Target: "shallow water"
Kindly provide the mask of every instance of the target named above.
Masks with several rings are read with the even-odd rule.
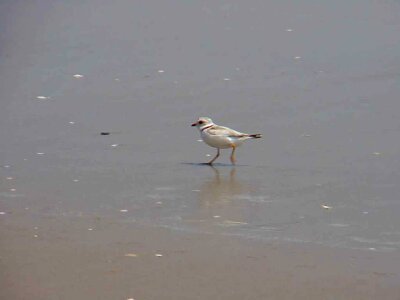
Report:
[[[6,30],[1,34],[0,87],[1,100],[0,121],[0,209],[7,213],[0,218],[12,218],[12,213],[26,211],[38,217],[50,215],[65,219],[71,216],[107,217],[117,222],[134,222],[183,230],[235,235],[267,240],[309,242],[333,246],[397,252],[400,248],[400,176],[399,109],[400,23],[398,2],[353,1],[340,3],[316,3],[312,1],[266,3],[258,1],[237,2],[207,1],[199,3],[163,2],[141,3],[96,1],[95,11],[92,2],[20,3],[9,1],[2,4],[0,21]],[[264,139],[248,142],[237,151],[238,165],[234,167],[228,163],[229,152],[224,151],[214,168],[202,164],[216,151],[197,141],[199,134],[189,125],[200,116],[210,116],[217,122],[241,131],[263,133]],[[99,132],[111,132],[103,137]]]

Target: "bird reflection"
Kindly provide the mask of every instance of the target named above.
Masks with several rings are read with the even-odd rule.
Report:
[[[229,205],[231,202],[233,196],[242,193],[245,188],[241,182],[236,179],[236,168],[231,168],[228,176],[221,176],[220,170],[212,166],[209,168],[213,170],[214,175],[211,180],[207,180],[207,181],[203,183],[200,189],[199,198],[201,207],[219,207]]]
[[[248,201],[240,201],[240,195],[246,194],[251,191],[251,186],[241,181],[236,178],[236,167],[231,168],[228,174],[221,173],[217,167],[209,166],[213,173],[213,176],[208,178],[200,187],[198,195],[198,206],[197,208],[190,217],[190,219],[204,222],[213,220],[220,223],[233,221],[244,224],[248,210]]]

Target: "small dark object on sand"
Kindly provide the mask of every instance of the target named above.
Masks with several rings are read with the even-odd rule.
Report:
[[[110,132],[101,132],[101,135],[110,135]]]

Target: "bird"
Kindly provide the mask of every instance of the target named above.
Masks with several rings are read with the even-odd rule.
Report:
[[[200,132],[201,137],[203,141],[207,144],[212,147],[217,148],[217,153],[215,157],[206,164],[212,165],[217,158],[219,157],[220,153],[220,149],[224,149],[233,148],[230,156],[230,161],[234,166],[236,162],[235,153],[236,148],[242,144],[245,140],[252,139],[257,139],[263,136],[260,134],[249,134],[240,132],[227,127],[217,125],[213,122],[211,118],[207,117],[201,117],[195,122],[190,126],[196,126]]]

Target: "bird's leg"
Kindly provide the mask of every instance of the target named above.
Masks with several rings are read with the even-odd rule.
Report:
[[[220,149],[218,147],[217,149],[217,153],[215,157],[209,162],[207,163],[210,165],[212,165],[215,160],[219,157],[220,153]]]
[[[234,146],[232,146],[232,150],[231,154],[230,159],[233,165],[235,165],[236,160],[235,157],[235,153],[236,147]]]

